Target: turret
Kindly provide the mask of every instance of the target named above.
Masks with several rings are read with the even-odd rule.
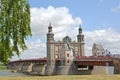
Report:
[[[55,63],[55,52],[54,54],[55,49],[54,51],[55,47],[54,49],[55,44],[54,41],[55,43],[54,38],[54,33],[52,31],[52,27],[50,23],[48,27],[47,40],[47,45],[46,43],[47,49],[47,61],[46,72],[45,70],[46,75],[52,75],[56,73],[54,71],[55,67],[54,69]]]
[[[47,40],[47,42],[54,42],[54,32],[53,34],[52,29],[51,22],[48,27]]]
[[[80,24],[79,30],[79,34],[82,34],[82,29]]]
[[[83,42],[84,44],[84,35],[82,33],[82,29],[80,24],[79,30],[79,34],[77,36],[77,41],[79,42]]]
[[[84,36],[82,32],[82,29],[80,24],[79,30],[79,34],[77,36],[78,48],[79,46],[78,51],[79,52],[78,55],[80,56],[84,56],[85,54],[85,49]]]

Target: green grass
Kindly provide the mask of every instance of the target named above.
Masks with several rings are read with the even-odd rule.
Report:
[[[0,80],[120,80],[120,75],[61,75],[63,76],[57,75],[59,76],[27,76],[23,77],[22,75],[22,77],[18,76],[20,77],[15,76],[9,77],[0,77]]]

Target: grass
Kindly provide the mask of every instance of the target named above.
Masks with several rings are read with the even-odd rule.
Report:
[[[23,76],[25,77],[21,76],[22,77],[18,76],[10,76],[12,77],[8,76],[7,77],[5,76],[6,77],[2,76],[0,78],[0,80],[120,80],[120,75],[60,75],[62,76],[58,75],[56,76]]]

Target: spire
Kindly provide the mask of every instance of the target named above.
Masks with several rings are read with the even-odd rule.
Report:
[[[49,22],[48,31],[50,33],[52,33],[52,29],[51,22]]]
[[[79,34],[83,33],[82,32],[82,28],[80,23],[79,30]]]

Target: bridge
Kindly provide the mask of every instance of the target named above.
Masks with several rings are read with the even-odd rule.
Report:
[[[75,58],[74,56],[73,62],[78,65],[89,65],[96,66],[94,65],[99,66],[104,66],[109,65],[110,66],[114,66],[114,58],[113,57],[105,56],[76,56]],[[37,58],[35,59],[28,59],[20,60],[22,59],[15,61],[11,61],[9,64],[9,65],[23,63],[25,64],[30,63],[34,63],[38,64],[36,63],[41,64],[46,64],[47,58]],[[55,61],[58,62],[61,60],[58,58],[56,58]]]
[[[94,68],[94,66],[98,66],[98,67],[100,66],[107,67],[105,66],[114,67],[114,73],[120,73],[120,59],[117,59],[113,57],[107,56],[75,56],[73,60],[74,65],[76,68],[74,69],[78,70],[82,70],[80,69],[84,70],[82,69],[89,70],[93,70]],[[38,58],[36,59],[26,59],[22,60],[12,61],[8,64],[8,66],[11,70],[12,71],[16,71],[28,73],[33,73],[37,74],[35,73],[42,75],[44,75],[45,71],[46,64],[47,60],[47,58]],[[61,59],[57,58],[55,60],[57,66],[61,65],[60,64],[60,60]]]

